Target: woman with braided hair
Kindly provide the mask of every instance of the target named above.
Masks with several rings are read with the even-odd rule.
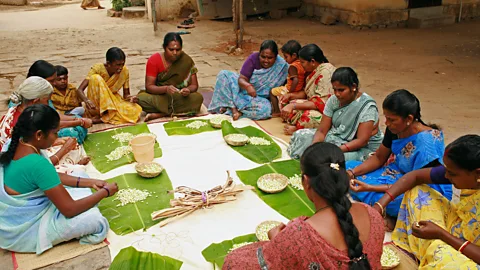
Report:
[[[115,194],[118,188],[116,183],[109,183],[99,180],[71,176],[56,172],[54,167],[41,152],[45,149],[49,148],[58,136],[60,118],[57,112],[51,107],[41,104],[36,104],[26,108],[20,115],[13,130],[11,143],[7,151],[0,156],[0,248],[17,252],[35,252],[39,254],[62,242],[78,238],[82,244],[96,244],[102,242],[108,233],[109,227],[108,221],[101,214],[96,205],[104,198]],[[89,188],[93,188],[98,191],[92,194]]]
[[[234,250],[226,258],[223,269],[348,269],[352,270],[381,269],[380,261],[384,236],[384,227],[381,215],[371,207],[362,203],[351,203],[347,196],[349,187],[349,180],[345,167],[345,161],[343,153],[337,146],[329,143],[321,142],[308,147],[301,158],[302,182],[306,195],[315,204],[316,212],[312,217],[300,217],[293,220],[287,225],[282,224],[268,232],[271,241],[256,243]]]

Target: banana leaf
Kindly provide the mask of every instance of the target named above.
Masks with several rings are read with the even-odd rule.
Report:
[[[131,133],[135,135],[143,133],[151,133],[146,124],[138,124],[138,125],[115,129],[109,131],[90,134],[87,137],[84,143],[84,148],[87,154],[90,158],[95,168],[101,173],[105,173],[111,170],[127,164],[135,162],[133,152],[117,160],[110,161],[105,157],[118,147],[123,146],[127,146],[129,142],[120,143],[119,141],[113,139],[112,136],[124,132]],[[157,141],[154,148],[156,158],[161,157],[162,155],[162,151]]]
[[[115,200],[116,195],[103,199],[98,205],[100,212],[109,220],[110,228],[118,235],[124,235],[142,229],[146,230],[160,221],[153,221],[150,214],[155,211],[170,207],[170,200],[173,199],[173,195],[166,192],[173,189],[171,182],[165,169],[160,175],[154,178],[150,179],[143,178],[137,174],[133,173],[121,175],[106,181],[111,182],[116,182],[119,189],[134,188],[141,190],[146,190],[152,194],[143,201],[122,206],[117,206],[120,202]]]
[[[235,238],[231,240],[226,240],[220,243],[214,243],[209,246],[202,251],[202,254],[207,261],[213,263],[211,264],[218,265],[221,269],[223,266],[225,257],[227,256],[230,250],[234,244],[239,244],[247,242],[259,242],[255,234],[250,234],[248,235],[240,236]]]
[[[110,266],[109,270],[128,270],[132,269],[153,270],[177,270],[181,268],[183,262],[170,257],[157,254],[149,252],[141,252],[130,246],[121,250],[115,258]]]
[[[169,136],[176,135],[192,135],[201,133],[206,132],[215,131],[219,130],[214,128],[210,125],[209,120],[198,119],[194,120],[176,121],[167,123],[163,126],[166,132]],[[197,129],[188,128],[185,126],[195,121],[201,121],[207,123],[207,125]]]
[[[288,185],[284,191],[274,194],[269,194],[258,189],[256,182],[262,176],[269,173],[279,173],[291,178],[294,174],[301,174],[299,161],[295,160],[286,160],[288,161],[273,162],[256,168],[251,170],[237,171],[237,175],[244,184],[250,185],[255,187],[255,191],[260,198],[267,204],[283,216],[290,220],[300,216],[312,216],[315,212],[314,204],[310,201],[303,190],[298,190]]]
[[[247,144],[243,146],[231,146],[231,148],[238,152],[246,158],[254,162],[261,164],[270,162],[281,157],[282,153],[281,149],[275,141],[267,134],[259,129],[252,126],[248,126],[243,128],[236,128],[228,121],[222,121],[222,133],[223,137],[230,134],[244,134],[250,137],[260,137],[265,139],[271,142],[271,145],[255,145]]]

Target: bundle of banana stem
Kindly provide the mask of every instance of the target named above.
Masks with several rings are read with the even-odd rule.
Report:
[[[184,194],[184,197],[176,198],[170,201],[171,208],[161,210],[151,213],[152,220],[165,219],[158,224],[162,227],[171,222],[184,217],[199,209],[207,208],[216,204],[222,204],[236,200],[236,195],[244,191],[253,189],[253,186],[236,186],[228,171],[227,170],[228,177],[226,183],[222,186],[217,186],[210,190],[203,192],[184,186],[180,186],[168,193],[179,193]]]

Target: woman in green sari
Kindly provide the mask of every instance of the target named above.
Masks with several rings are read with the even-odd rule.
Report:
[[[331,96],[328,100],[325,107],[323,116],[317,130],[313,129],[302,129],[295,132],[292,137],[288,151],[289,155],[293,158],[299,158],[308,146],[317,142],[328,142],[337,145],[344,152],[346,160],[354,160],[363,161],[380,146],[383,137],[381,132],[378,127],[379,121],[379,115],[377,105],[374,99],[367,94],[360,91],[358,77],[354,70],[348,67],[343,67],[337,69],[333,74],[331,80],[335,95]]]
[[[166,34],[163,45],[164,53],[155,53],[149,59],[146,66],[145,91],[141,91],[138,95],[138,103],[147,114],[145,122],[169,115],[194,115],[199,112],[203,101],[203,96],[197,92],[198,87],[197,72],[198,71],[191,57],[182,51],[183,42],[179,34],[171,32]]]

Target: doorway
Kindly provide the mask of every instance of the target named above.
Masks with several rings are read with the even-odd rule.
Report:
[[[409,4],[408,7],[409,9],[414,8],[430,7],[435,6],[441,6],[442,4],[442,0],[409,0]]]

